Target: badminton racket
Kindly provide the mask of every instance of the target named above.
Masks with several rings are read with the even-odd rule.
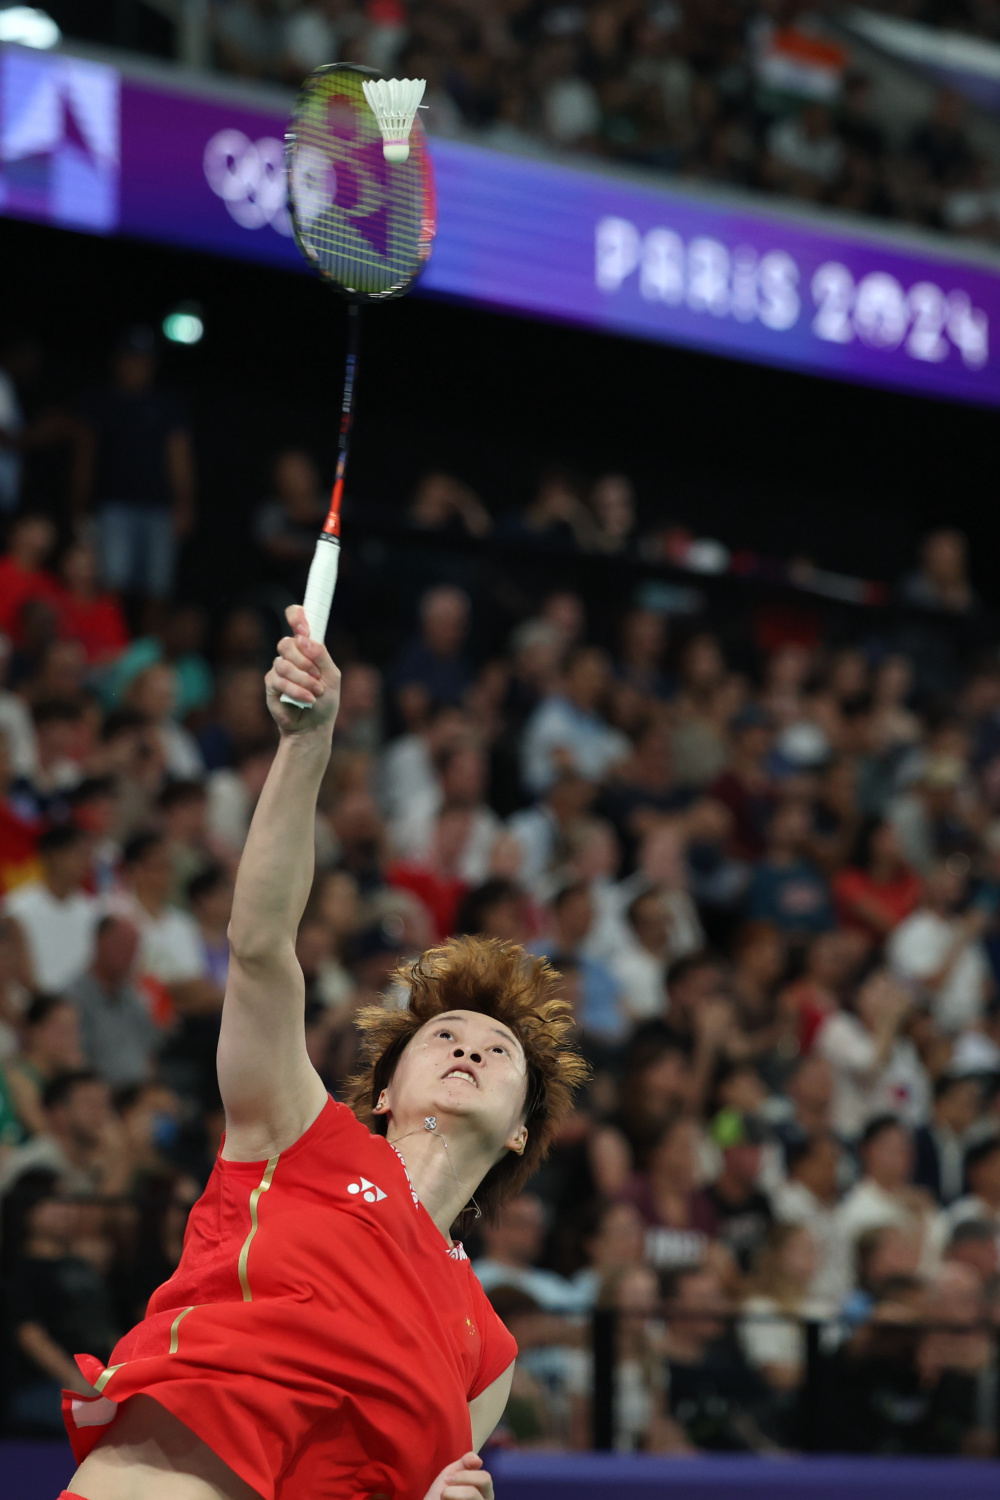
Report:
[[[437,222],[432,169],[424,131],[415,117],[409,128],[409,154],[399,162],[399,122],[394,116],[394,144],[369,104],[364,88],[383,79],[376,70],[352,64],[335,64],[318,69],[302,83],[286,134],[286,168],[291,222],[299,250],[325,281],[348,300],[348,338],[336,469],[328,514],[316,544],[303,602],[312,640],[324,640],[339,570],[342,504],[354,414],[361,304],[400,298],[410,289],[429,257]],[[304,708],[312,706],[282,694],[282,701]]]

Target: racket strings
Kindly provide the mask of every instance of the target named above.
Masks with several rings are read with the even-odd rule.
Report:
[[[384,160],[381,130],[360,88],[365,75],[343,66],[315,73],[302,88],[293,115],[288,147],[288,177],[293,220],[303,252],[324,275],[349,294],[373,300],[397,295],[406,290],[430,253],[434,217],[429,159],[422,129],[414,124],[408,161],[392,166]]]

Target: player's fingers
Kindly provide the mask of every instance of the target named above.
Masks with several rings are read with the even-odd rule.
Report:
[[[320,670],[318,665],[310,659],[303,648],[307,648],[311,643],[301,638],[284,637],[280,640],[277,648],[279,657],[284,659],[289,664],[308,673],[316,679],[320,678]]]
[[[494,1500],[494,1492],[492,1482],[488,1473],[467,1471],[464,1475],[451,1480],[443,1487],[441,1500]]]
[[[273,691],[279,694],[294,689],[298,695],[302,689],[307,692],[311,701],[315,701],[325,690],[323,684],[311,674],[304,672],[277,657],[272,670],[268,675],[268,691]]]
[[[333,662],[325,645],[322,641],[317,641],[297,635],[295,639],[297,646],[317,668],[324,680],[331,684],[335,684],[339,682],[340,675],[339,670]]]
[[[475,1469],[465,1467],[449,1475],[441,1500],[493,1500],[493,1491],[492,1478],[486,1470],[481,1468]],[[449,1495],[449,1490],[457,1491],[454,1496]]]

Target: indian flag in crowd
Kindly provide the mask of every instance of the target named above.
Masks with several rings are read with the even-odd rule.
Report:
[[[845,49],[833,42],[791,27],[767,27],[760,30],[756,39],[756,74],[759,82],[769,90],[815,101],[830,102],[838,96],[848,59]]]

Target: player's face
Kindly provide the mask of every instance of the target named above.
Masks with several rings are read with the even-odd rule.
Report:
[[[516,1149],[516,1140],[523,1132],[522,1122],[526,1088],[526,1066],[522,1047],[511,1030],[489,1016],[460,1009],[435,1018],[420,1029],[401,1056],[387,1096],[395,1121],[401,1125],[412,1117],[419,1122],[428,1114],[466,1121],[494,1149]]]

